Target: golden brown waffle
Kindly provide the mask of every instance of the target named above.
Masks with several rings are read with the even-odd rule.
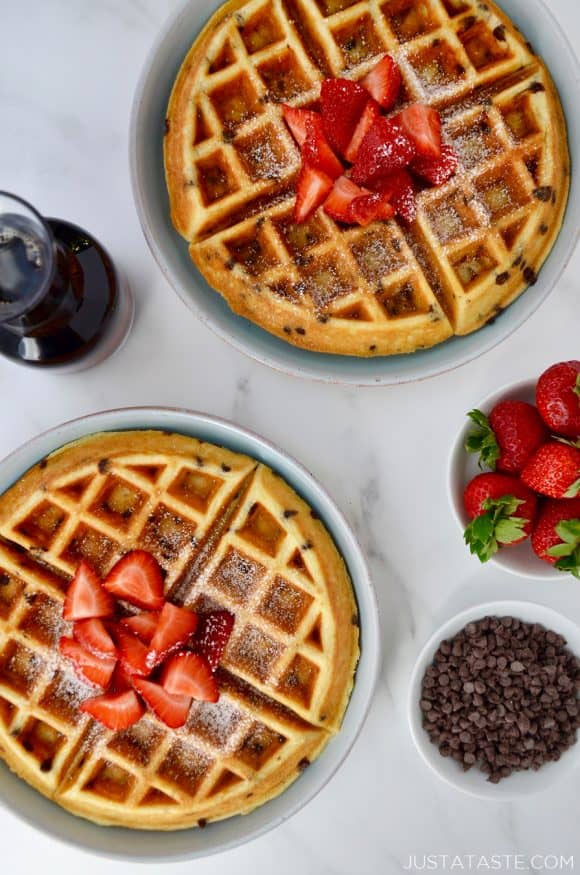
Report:
[[[230,0],[216,14],[195,42],[183,65],[172,94],[166,124],[165,161],[173,224],[190,244],[190,256],[209,283],[226,298],[233,310],[295,345],[322,352],[366,356],[408,353],[481,328],[533,283],[561,228],[569,186],[569,162],[565,123],[559,99],[547,69],[509,19],[492,3],[472,0]],[[399,221],[372,224],[368,229],[340,227],[320,209],[309,223],[297,227],[292,220],[300,153],[282,118],[280,102],[317,109],[321,81],[330,75],[361,79],[386,51],[398,61],[404,81],[402,103],[428,102],[444,114],[444,139],[455,146],[460,156],[460,171],[446,186],[424,191],[418,197],[418,219],[410,227]]]
[[[281,792],[319,753],[340,726],[352,686],[358,651],[357,609],[347,571],[326,529],[298,495],[277,475],[254,460],[187,437],[156,432],[122,432],[97,435],[63,448],[31,469],[0,501],[0,754],[14,771],[65,809],[99,823],[146,829],[179,829],[248,811]],[[225,608],[235,614],[234,630],[217,674],[221,695],[218,704],[194,702],[185,728],[170,730],[150,712],[127,731],[111,732],[78,709],[82,700],[96,693],[77,678],[69,662],[58,654],[58,638],[72,630],[61,618],[64,593],[80,558],[89,559],[103,575],[125,551],[139,547],[153,552],[166,572],[166,595],[173,601],[202,609]]]

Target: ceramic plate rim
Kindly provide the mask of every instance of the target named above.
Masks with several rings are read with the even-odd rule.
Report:
[[[103,431],[133,428],[163,428],[192,435],[198,433],[209,439],[208,434],[214,434],[213,441],[253,455],[276,467],[277,460],[282,474],[299,493],[311,491],[310,500],[316,497],[316,507],[337,544],[349,569],[361,615],[361,654],[355,684],[342,729],[307,771],[282,794],[256,810],[264,822],[252,829],[252,813],[209,825],[205,830],[193,829],[176,832],[146,832],[110,827],[100,827],[66,812],[9,772],[4,763],[0,763],[3,780],[0,791],[0,804],[20,819],[52,838],[91,853],[111,859],[158,863],[201,858],[240,846],[274,829],[298,812],[323,789],[348,757],[363,727],[372,703],[380,666],[381,652],[378,602],[364,553],[351,526],[324,486],[295,458],[266,438],[227,419],[183,408],[151,405],[124,407],[100,411],[59,423],[26,441],[0,461],[0,492],[4,491],[30,467],[50,452],[79,437]],[[195,846],[198,839],[233,821],[243,826],[239,836],[201,848]],[[138,851],[131,845],[137,836],[143,845],[153,843],[147,836],[154,836],[159,845],[171,847],[173,837],[192,836],[192,846],[175,851],[161,849],[154,853]],[[32,813],[7,802],[5,785],[8,781],[30,805]],[[120,849],[115,841],[107,843],[107,837],[125,835],[130,849]],[[270,804],[272,812],[282,809],[272,817],[262,816]],[[301,791],[290,792],[305,780]],[[91,835],[91,844],[81,837]],[[317,771],[321,773],[316,778],[308,778]],[[34,815],[38,808],[44,816]]]

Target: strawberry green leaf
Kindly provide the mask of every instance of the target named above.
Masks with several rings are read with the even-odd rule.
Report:
[[[479,453],[479,467],[483,469],[486,467],[495,470],[497,461],[501,453],[495,434],[489,423],[487,416],[479,410],[475,409],[467,414],[477,428],[470,432],[465,441],[465,448],[468,453]]]
[[[559,570],[569,573],[580,579],[580,519],[564,520],[556,526],[556,532],[563,542],[553,547],[548,550],[548,555],[558,558],[555,567]]]
[[[513,516],[520,505],[524,504],[524,500],[515,498],[513,495],[506,495],[496,499],[486,498],[482,506],[485,511],[492,510],[497,512],[499,517],[506,517]]]
[[[552,439],[558,442],[575,448],[580,449],[580,438],[576,440],[572,440],[556,435],[552,435]]]
[[[574,389],[573,387],[573,391],[580,399],[580,374],[579,372],[576,382]]]
[[[556,527],[556,532],[563,541],[574,546],[580,546],[580,519],[572,519],[560,522]]]
[[[482,563],[488,562],[499,549],[499,545],[495,536],[494,531],[493,512],[487,512],[474,519],[465,530],[464,537],[465,543],[470,549],[471,555],[477,555]]]
[[[558,570],[572,574],[576,578],[580,579],[580,548],[578,548],[570,555],[560,559],[557,561],[555,566]]]
[[[578,478],[570,487],[565,493],[565,498],[574,498],[580,496],[580,478]]]
[[[525,518],[513,517],[506,519],[500,519],[496,525],[496,538],[500,544],[510,544],[521,540],[525,534],[524,530],[529,521]]]
[[[486,499],[482,505],[484,512],[473,520],[465,530],[464,539],[472,554],[477,555],[482,563],[489,561],[502,545],[511,544],[521,540],[525,535],[525,527],[530,521],[524,518],[514,516],[519,506],[525,502],[511,495],[507,495],[497,499]]]

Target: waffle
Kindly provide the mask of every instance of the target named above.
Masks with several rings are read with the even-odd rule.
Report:
[[[43,794],[71,812],[102,824],[144,829],[180,829],[247,812],[281,792],[314,760],[339,728],[351,691],[358,652],[357,610],[348,574],[329,534],[315,514],[281,478],[254,460],[187,437],[156,432],[119,432],[92,436],[66,447],[40,462],[0,499],[0,754],[8,766]],[[80,703],[96,692],[79,680],[58,650],[59,637],[71,629],[62,619],[63,596],[80,558],[86,558],[104,575],[125,551],[137,548],[153,552],[164,570],[167,598],[198,610],[227,609],[235,615],[234,630],[217,673],[221,696],[217,705],[194,701],[185,727],[171,731],[150,712],[126,731],[112,732],[79,710]]]
[[[230,0],[215,15],[194,43],[176,80],[166,118],[165,163],[173,224],[188,242],[191,257],[210,285],[223,295],[233,310],[289,343],[315,351],[368,357],[412,352],[476,330],[494,318],[534,282],[559,233],[567,200],[570,173],[565,122],[558,96],[547,69],[509,19],[493,3],[470,0]],[[320,209],[308,223],[298,226],[292,221],[301,155],[282,118],[280,102],[317,110],[321,81],[328,76],[361,79],[386,51],[400,64],[404,84],[400,106],[417,101],[435,106],[443,115],[445,140],[455,146],[460,158],[459,172],[446,186],[423,191],[418,198],[418,219],[410,226],[395,220],[361,229],[338,225]]]

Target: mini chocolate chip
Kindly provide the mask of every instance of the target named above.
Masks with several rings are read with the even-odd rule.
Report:
[[[369,348],[369,351],[374,352],[372,351],[376,351],[377,347],[376,344],[371,344]]]
[[[203,818],[200,818],[198,821],[198,827],[202,829],[206,827],[207,823],[207,819]]]
[[[302,550],[305,551],[312,549],[313,545],[311,541],[309,540],[302,545]]]
[[[0,587],[4,587],[9,585],[10,583],[10,577],[7,573],[3,572],[1,573],[0,574]]]
[[[298,769],[301,771],[305,770],[310,764],[310,760],[307,758],[302,758],[298,764]]]
[[[534,285],[537,281],[537,273],[529,266],[524,269],[524,278],[526,282],[530,285]]]
[[[351,617],[351,625],[358,627],[360,622],[358,614],[354,613]]]
[[[221,466],[222,471],[226,473],[231,471],[231,467],[228,465],[224,463],[222,463]]]
[[[536,93],[545,92],[545,87],[542,83],[538,82],[534,82],[529,86],[529,91],[532,93]]]
[[[40,766],[40,770],[45,773],[51,771],[53,763],[53,759],[51,758],[47,758],[42,762]]]
[[[284,326],[283,331],[284,329],[284,333],[289,334],[293,333],[292,332],[292,329],[288,326]]]
[[[295,510],[284,510],[283,515],[285,519],[288,519],[297,515],[298,512]]]
[[[170,131],[170,119],[166,117],[165,119],[164,126],[166,136]]]
[[[507,271],[500,274],[496,277],[496,284],[500,286],[504,284],[509,280],[510,276],[509,271],[508,273]]]
[[[552,196],[553,190],[551,186],[543,186],[536,188],[533,192],[533,196],[538,200],[544,202],[548,202]]]
[[[310,514],[311,518],[315,520],[319,520],[320,519],[319,515],[315,511],[311,509]]]
[[[306,330],[305,329],[301,327],[297,327],[295,330],[298,335],[303,336],[306,334]]]
[[[504,25],[499,25],[493,30],[493,34],[497,41],[506,41],[506,30]]]
[[[543,235],[544,235],[548,232],[549,228],[549,226],[544,223],[542,223],[539,228],[539,233]]]
[[[195,458],[197,466],[199,467],[203,467],[204,465],[204,460],[198,454]]]
[[[47,467],[48,463],[47,459],[42,459],[39,463],[39,465],[38,466],[40,470],[44,470]]]
[[[110,460],[105,458],[106,459],[101,459],[98,463],[98,469],[99,473],[104,474],[108,472],[111,468],[111,464]]]

